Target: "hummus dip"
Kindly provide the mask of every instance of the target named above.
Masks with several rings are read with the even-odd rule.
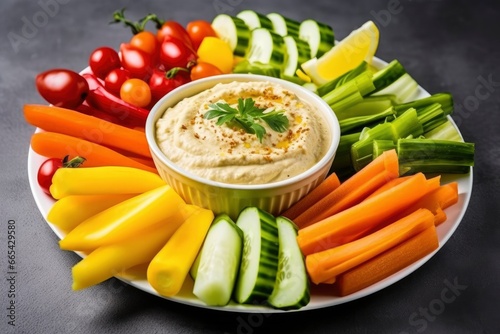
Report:
[[[330,142],[328,130],[320,114],[312,106],[301,100],[292,92],[275,83],[256,81],[258,82],[235,82],[224,84],[220,83],[212,88],[182,100],[174,106],[167,109],[156,124],[156,138],[161,151],[176,165],[202,178],[232,184],[261,184],[279,181],[298,175],[315,165],[326,153]],[[209,104],[226,103],[234,108],[238,107],[238,98],[253,98],[256,107],[272,110],[283,110],[290,124],[284,133],[275,132],[264,121],[256,121],[266,129],[266,133],[260,142],[256,135],[248,133],[238,127],[226,124],[216,125],[217,119],[205,119],[204,114],[210,109]]]

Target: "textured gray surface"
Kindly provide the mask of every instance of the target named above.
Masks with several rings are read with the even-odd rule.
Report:
[[[2,193],[0,235],[0,333],[257,333],[274,331],[281,333],[329,333],[333,332],[360,333],[499,333],[500,325],[497,316],[500,298],[499,278],[500,234],[498,225],[499,209],[500,131],[499,100],[500,80],[498,34],[500,7],[496,2],[383,0],[379,1],[294,1],[280,2],[239,0],[179,1],[112,1],[41,0],[37,1],[5,0],[0,3],[0,110],[1,160],[0,188]],[[28,145],[33,128],[24,123],[21,111],[23,103],[44,103],[34,88],[34,75],[55,66],[77,70],[87,67],[88,52],[101,45],[116,47],[131,35],[120,26],[109,26],[111,12],[126,6],[130,17],[138,18],[150,12],[185,23],[200,18],[210,20],[221,10],[234,14],[243,9],[251,8],[264,13],[275,11],[299,20],[311,18],[332,24],[339,40],[367,20],[372,19],[380,26],[381,40],[377,55],[384,60],[399,59],[420,84],[430,92],[451,91],[458,106],[454,116],[466,140],[475,142],[477,155],[472,198],[465,217],[455,233],[442,250],[419,270],[401,281],[371,296],[340,306],[314,311],[268,316],[214,312],[185,306],[158,298],[113,280],[81,292],[71,292],[70,268],[79,260],[76,255],[58,250],[57,238],[44,221],[35,204],[28,185],[27,166]],[[17,274],[15,285],[15,327],[9,325],[7,239],[9,221],[15,221]],[[450,304],[441,302],[447,281],[465,287]],[[10,32],[24,38],[12,44],[7,37]],[[490,86],[481,89],[483,79],[490,80]],[[37,23],[30,30],[26,22]]]

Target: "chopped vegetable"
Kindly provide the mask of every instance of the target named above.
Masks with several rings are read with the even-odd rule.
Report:
[[[67,196],[56,201],[47,214],[47,221],[52,224],[58,227],[63,231],[68,232],[87,219],[107,209],[132,197],[138,194],[122,194],[114,195],[107,194],[105,195],[75,195]]]
[[[394,222],[383,228],[364,237],[342,245],[311,254],[306,257],[306,265],[308,274],[312,281],[316,284],[322,283],[336,278],[340,274],[361,264],[426,229],[434,224],[434,216],[429,210],[423,209],[418,210]]]
[[[279,262],[275,285],[272,293],[267,300],[270,305],[276,308],[283,309],[298,309],[308,304],[310,300],[310,295],[308,278],[303,257],[296,239],[297,232],[297,228],[293,222],[284,217],[277,217],[276,221],[278,229],[279,239]]]
[[[340,296],[345,296],[356,292],[384,279],[415,262],[427,255],[438,248],[439,244],[435,226],[431,226],[418,234],[394,247],[354,268],[338,276],[335,285],[337,292]]]
[[[340,182],[336,174],[332,173],[323,181],[315,188],[288,209],[282,213],[282,216],[286,217],[292,220],[294,220],[301,214],[316,203],[327,196],[330,193],[340,186]]]
[[[243,231],[244,241],[242,257],[240,264],[239,275],[236,284],[233,299],[240,304],[266,301],[271,294],[274,288],[278,266],[279,247],[278,230],[275,217],[266,212],[255,207],[248,207],[241,211],[236,222],[238,227]]]
[[[428,182],[423,173],[417,173],[403,182],[380,194],[307,227],[300,230],[297,238],[302,251],[306,255],[310,254],[346,243],[354,240],[403,210],[437,187],[435,182]]]
[[[23,107],[25,120],[32,125],[42,129],[46,131],[59,133],[87,140],[94,143],[136,154],[144,157],[151,158],[151,154],[144,133],[100,119],[77,112],[69,109],[40,105],[28,104]]]
[[[85,167],[110,166],[120,166],[131,167],[145,170],[150,172],[157,173],[156,169],[137,162],[134,160],[106,147],[80,138],[52,132],[40,132],[34,134],[31,139],[31,148],[38,154],[46,157],[75,156],[83,156],[86,158]]]
[[[50,189],[52,195],[55,199],[59,199],[71,195],[136,194],[142,193],[162,186],[166,184],[157,174],[145,171],[141,169],[117,166],[101,166],[103,167],[71,168],[59,169],[54,175],[52,185]]]
[[[338,187],[314,204],[309,207],[295,218],[294,222],[301,228],[312,225],[324,219],[349,208],[359,203],[372,192],[385,183],[399,176],[399,168],[396,151],[386,151],[385,154],[374,160],[367,166],[344,182]]]
[[[137,235],[146,228],[162,221],[166,221],[184,207],[185,203],[175,191],[168,184],[157,188],[131,198],[93,216],[81,223],[65,236],[59,243],[61,249],[86,251],[93,250],[104,245],[109,245],[126,240]]]
[[[225,305],[230,301],[239,269],[243,244],[243,233],[239,227],[225,214],[221,214],[216,217],[209,230],[201,250],[198,255],[194,286],[192,291],[197,297],[208,305],[216,305],[221,306]]]
[[[73,284],[72,286],[73,290],[80,290],[100,283],[113,276],[118,275],[128,269],[138,265],[150,262],[184,221],[192,214],[195,209],[190,206],[186,206],[185,212],[180,211],[165,221],[156,224],[138,232],[140,237],[134,236],[126,240],[97,248],[72,268]]]
[[[202,208],[198,208],[192,214],[177,230],[151,261],[148,267],[147,274],[148,281],[155,290],[162,296],[174,296],[180,291],[187,275],[202,245],[211,224],[214,218],[213,212]]]

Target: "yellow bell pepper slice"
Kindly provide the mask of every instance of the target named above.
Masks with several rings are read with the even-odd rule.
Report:
[[[131,198],[97,214],[84,221],[67,234],[59,243],[61,249],[79,251],[89,251],[101,246],[116,243],[138,235],[140,231],[157,223],[165,220],[177,213],[180,207],[186,203],[181,198],[168,184],[157,188]]]
[[[128,240],[114,244],[100,247],[93,251],[86,257],[72,268],[73,283],[72,286],[73,290],[80,290],[100,283],[114,276],[124,273],[128,269],[141,264],[149,262],[165,244],[174,233],[197,208],[190,205],[186,205],[166,221],[153,225],[138,233],[138,235]]]
[[[55,202],[48,212],[47,221],[56,226],[65,232],[69,232],[82,222],[90,217],[115,205],[137,195],[138,194],[120,194],[116,195],[75,195],[67,196]]]
[[[89,195],[112,194],[139,194],[156,188],[166,184],[157,174],[136,168],[117,166],[103,166],[101,167],[63,168],[58,169],[54,175],[50,189],[51,195],[56,199],[60,199],[66,196],[73,195]]]
[[[147,279],[150,284],[160,295],[167,296],[174,296],[179,292],[198,253],[202,245],[214,217],[213,211],[200,208],[185,221],[153,259],[150,263],[147,273]]]

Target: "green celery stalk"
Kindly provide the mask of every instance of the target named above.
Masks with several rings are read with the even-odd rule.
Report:
[[[330,92],[336,88],[354,79],[359,75],[368,70],[368,64],[363,60],[357,67],[339,77],[332,80],[322,85],[317,88],[317,92],[319,96],[323,96]]]
[[[379,123],[383,120],[390,116],[394,116],[395,113],[392,107],[390,107],[380,112],[376,111],[375,113],[368,115],[360,116],[356,116],[343,119],[339,121],[341,132],[342,134],[346,134],[360,128],[372,125],[373,127],[374,123]]]
[[[405,111],[410,108],[414,108],[418,110],[417,111],[430,105],[435,103],[439,103],[445,115],[451,114],[453,109],[453,99],[451,94],[446,92],[442,93],[432,94],[431,96],[409,102],[395,105],[395,109],[397,114],[399,114]]]
[[[428,139],[434,139],[447,140],[463,142],[463,139],[460,134],[458,130],[450,120],[446,119],[444,123],[431,130],[424,133],[424,137]]]
[[[333,110],[344,110],[352,105],[361,101],[363,96],[367,94],[375,88],[372,81],[373,74],[368,70],[357,76],[357,77],[334,89],[334,90],[321,97],[332,107]]]
[[[390,85],[406,73],[405,69],[398,60],[394,60],[387,65],[387,66],[380,70],[375,73],[373,77],[373,82],[375,86],[375,89],[372,94],[377,92],[381,90]]]

